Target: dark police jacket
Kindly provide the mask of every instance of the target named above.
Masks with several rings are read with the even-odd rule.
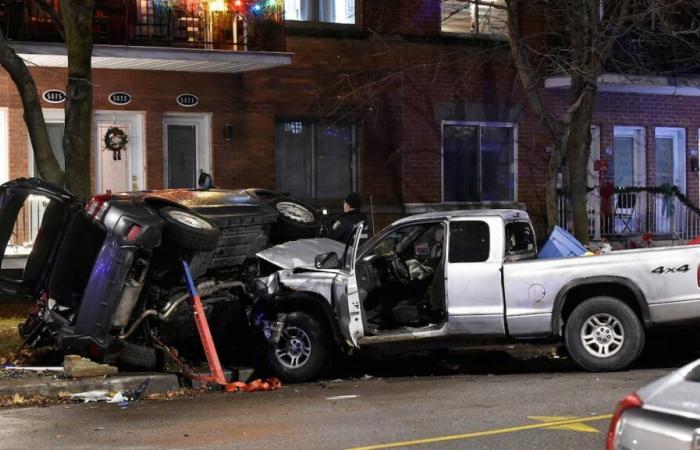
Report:
[[[364,222],[367,226],[367,216],[359,211],[355,210],[352,210],[340,215],[333,220],[327,232],[327,237],[334,240],[346,243],[352,233],[354,226],[360,222]]]

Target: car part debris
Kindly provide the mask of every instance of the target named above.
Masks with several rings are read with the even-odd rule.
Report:
[[[3,370],[12,371],[18,371],[41,372],[64,372],[64,368],[60,366],[24,366],[9,365],[2,367]]]
[[[264,381],[259,379],[250,383],[236,382],[228,382],[225,377],[211,333],[206,315],[197,288],[194,283],[189,264],[183,259],[182,263],[183,275],[190,299],[195,321],[201,342],[204,349],[210,371],[208,375],[196,373],[185,363],[179,357],[176,350],[159,341],[157,337],[153,337],[180,367],[182,375],[188,378],[205,384],[221,386],[227,392],[245,391],[245,392],[277,390],[281,386],[281,382],[275,378],[269,378]]]

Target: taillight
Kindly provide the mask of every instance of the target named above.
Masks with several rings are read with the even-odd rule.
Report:
[[[126,240],[132,242],[136,240],[141,233],[142,229],[140,225],[134,224],[129,228],[129,229],[127,233],[126,234]]]
[[[696,273],[697,284],[699,288],[700,286],[700,264],[699,263]]]
[[[94,219],[101,222],[109,207],[109,202],[112,198],[112,194],[103,194],[101,195],[97,195],[92,197],[88,203],[85,208],[86,213]]]
[[[643,402],[636,393],[630,393],[623,398],[617,405],[609,427],[606,444],[606,450],[614,450],[615,438],[618,432],[619,424],[622,415],[626,410],[640,408],[643,406]]]

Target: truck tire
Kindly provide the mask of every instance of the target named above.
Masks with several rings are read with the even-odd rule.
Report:
[[[639,357],[644,346],[645,334],[643,326],[639,318],[629,306],[620,300],[612,297],[601,296],[588,299],[575,307],[565,325],[565,343],[568,351],[573,360],[586,370],[593,371],[613,371],[625,369]]]
[[[318,377],[327,369],[331,361],[333,353],[333,343],[330,331],[326,323],[307,313],[297,311],[287,315],[279,340],[276,344],[268,346],[268,359],[275,373],[283,380],[289,382],[301,382]]]
[[[195,213],[182,209],[171,207],[164,207],[158,211],[165,224],[163,228],[163,240],[171,244],[193,251],[210,251],[216,249],[220,235],[220,230],[209,221]]]
[[[298,201],[285,197],[279,197],[271,200],[271,204],[279,214],[277,221],[273,226],[272,233],[273,241],[279,243],[299,239],[309,238],[318,236],[321,226],[315,210],[310,206]]]

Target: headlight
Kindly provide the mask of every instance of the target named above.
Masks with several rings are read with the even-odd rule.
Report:
[[[275,273],[265,278],[258,278],[255,282],[255,291],[258,296],[264,298],[274,297],[278,293],[279,289],[279,280],[278,275],[279,274]]]

